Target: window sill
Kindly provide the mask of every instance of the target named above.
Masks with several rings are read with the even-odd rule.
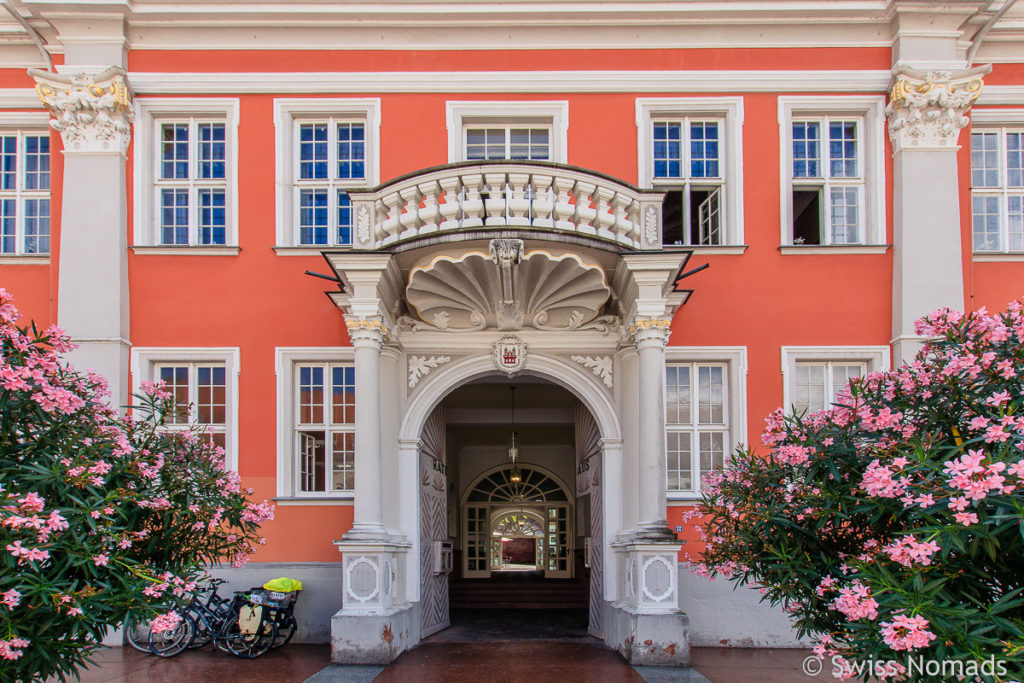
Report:
[[[783,255],[813,255],[828,254],[832,255],[841,254],[884,254],[890,249],[891,245],[884,244],[882,245],[837,245],[833,246],[811,245],[782,245],[778,248]]]
[[[128,247],[135,253],[141,255],[172,255],[195,256],[227,256],[236,255],[241,251],[239,246],[195,246],[191,245],[185,246],[149,245],[132,245]]]
[[[0,265],[44,265],[50,263],[50,255],[4,255],[0,257]]]
[[[974,252],[973,257],[973,261],[978,262],[1024,262],[1024,252]]]
[[[346,495],[314,497],[300,496],[279,496],[272,499],[275,504],[283,506],[296,506],[300,505],[327,506],[349,505],[354,502],[354,494]]]
[[[688,504],[699,503],[701,499],[701,494],[697,493],[679,492],[674,492],[670,491],[666,493],[667,504],[680,503],[684,503]]]
[[[710,255],[741,255],[748,249],[749,245],[716,245],[712,246],[698,245],[673,245],[663,245],[663,249],[667,251],[691,251],[695,254]]]
[[[325,245],[319,246],[275,246],[271,248],[280,256],[320,256],[323,251],[350,250],[351,246]]]

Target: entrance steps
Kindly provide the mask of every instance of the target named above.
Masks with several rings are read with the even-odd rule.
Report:
[[[452,609],[587,609],[589,602],[588,582],[584,579],[547,579],[537,573],[519,572],[507,574],[495,573],[490,579],[453,579],[448,586]]]

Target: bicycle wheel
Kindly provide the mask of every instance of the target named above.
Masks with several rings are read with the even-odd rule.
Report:
[[[149,646],[150,624],[150,619],[139,620],[134,614],[129,613],[123,624],[125,639],[129,646],[138,651],[146,653],[152,653]]]
[[[277,648],[287,644],[292,639],[297,629],[297,623],[293,615],[289,614],[276,624],[276,632],[271,648]]]
[[[174,629],[157,633],[151,630],[149,636],[149,650],[154,654],[161,657],[172,657],[187,649],[195,632],[194,623],[189,618],[183,618]]]
[[[204,619],[202,615],[190,615],[194,620],[194,634],[191,641],[188,646],[188,649],[198,649],[203,647],[209,645],[214,638],[215,634],[209,627],[208,622]]]
[[[250,659],[258,657],[268,651],[273,643],[277,633],[276,625],[265,617],[263,606],[242,606],[238,611],[234,612],[224,623],[217,638],[218,642],[225,650],[238,657]]]

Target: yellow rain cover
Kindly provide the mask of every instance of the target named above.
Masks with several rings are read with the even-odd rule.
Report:
[[[267,582],[263,586],[264,589],[273,591],[284,592],[284,593],[302,590],[302,583],[298,580],[285,577],[280,577]]]

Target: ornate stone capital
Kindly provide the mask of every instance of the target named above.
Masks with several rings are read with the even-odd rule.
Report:
[[[944,72],[923,72],[901,66],[894,69],[889,102],[886,111],[889,124],[889,135],[896,153],[905,149],[954,149],[960,132],[968,123],[967,112],[981,93],[983,85],[982,77],[992,69],[989,65],[956,73]]]
[[[50,126],[61,134],[66,153],[126,153],[130,137],[130,125],[133,119],[132,97],[125,78],[125,71],[118,67],[112,67],[98,74],[81,73],[72,75],[58,74],[33,69],[28,72],[35,78],[37,93],[52,115]]]
[[[354,347],[365,346],[374,346],[379,350],[388,336],[388,329],[380,319],[374,318],[362,318],[346,314],[345,319],[351,342]]]
[[[646,348],[652,345],[663,347],[667,344],[670,334],[671,318],[660,318],[636,319],[629,329],[629,336],[638,349]]]

